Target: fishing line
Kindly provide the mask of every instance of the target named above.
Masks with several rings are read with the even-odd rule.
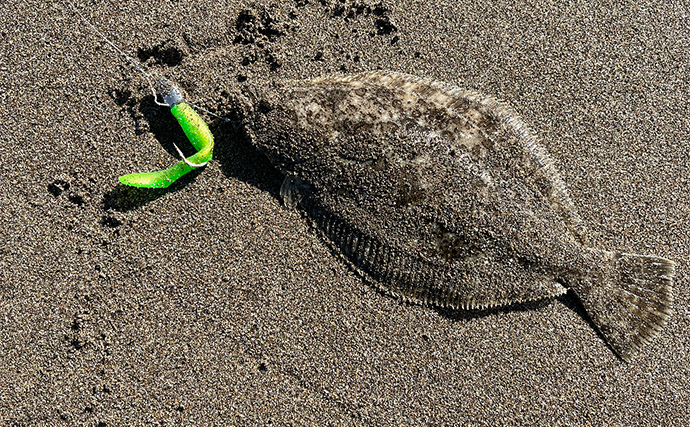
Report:
[[[71,2],[66,2],[66,3],[74,13],[78,15],[82,22],[89,26],[90,29],[117,52],[129,61],[135,68],[137,70],[143,74],[154,96],[154,101],[157,105],[169,107],[170,105],[164,102],[162,103],[158,101],[158,96],[153,84],[153,76],[145,70],[141,64],[118,47],[104,35],[88,20],[73,6]]]
[[[219,115],[195,103],[190,100],[187,100],[188,103],[194,107],[199,109],[214,117],[222,120],[226,122],[231,122],[232,120],[228,118]]]
[[[123,175],[119,179],[122,184],[138,187],[155,188],[166,188],[178,179],[194,169],[205,166],[212,158],[214,143],[214,138],[207,125],[191,106],[193,106],[227,122],[231,120],[211,112],[204,108],[184,99],[181,92],[177,86],[163,77],[157,79],[154,86],[154,76],[145,69],[143,65],[127,54],[112,42],[102,33],[73,6],[71,2],[65,1],[70,9],[97,35],[117,52],[129,61],[137,70],[143,74],[153,94],[155,103],[160,106],[169,107],[171,112],[176,119],[193,146],[198,152],[187,159],[176,145],[172,144],[183,160],[169,168],[162,171],[137,173]],[[158,102],[158,93],[162,96],[164,102]]]
[[[171,107],[168,103],[158,101],[158,94],[153,83],[156,80],[153,75],[145,70],[142,64],[126,53],[116,45],[102,33],[76,9],[71,2],[67,1],[65,2],[73,12],[97,35],[117,52],[129,61],[134,66],[136,70],[140,72],[144,75],[148,85],[153,94],[155,103],[160,106]],[[214,117],[230,123],[231,119],[219,115],[189,100],[185,100],[191,105],[196,108],[201,110]]]

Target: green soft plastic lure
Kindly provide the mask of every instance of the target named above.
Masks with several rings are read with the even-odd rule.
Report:
[[[180,90],[168,80],[161,78],[156,83],[157,88],[153,87],[152,80],[153,76],[138,62],[119,48],[107,37],[103,34],[68,1],[66,5],[97,35],[128,61],[140,72],[144,75],[152,90],[156,104],[168,106],[197,152],[187,160],[177,146],[175,147],[182,160],[170,168],[161,171],[129,174],[120,177],[119,181],[123,184],[136,187],[155,188],[166,188],[178,179],[192,170],[203,166],[211,160],[214,143],[213,137],[207,125],[189,104],[185,102]],[[165,103],[160,103],[157,99],[157,94],[162,94]]]
[[[191,106],[185,102],[180,91],[175,85],[164,79],[160,79],[157,84],[158,92],[162,94],[166,104],[171,108],[171,112],[182,128],[186,136],[197,151],[197,153],[186,159],[177,146],[175,147],[183,160],[171,167],[162,171],[129,174],[121,176],[118,180],[123,184],[136,187],[155,188],[166,188],[181,177],[194,169],[206,165],[212,158],[214,139],[207,125]]]

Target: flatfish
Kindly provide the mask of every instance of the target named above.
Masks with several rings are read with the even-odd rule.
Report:
[[[239,115],[252,143],[286,176],[280,192],[287,207],[300,207],[348,261],[383,291],[409,301],[461,310],[483,309],[554,297],[572,289],[614,352],[627,361],[666,324],[671,312],[674,263],[664,258],[602,250],[588,246],[586,230],[552,161],[526,124],[512,108],[494,98],[427,79],[392,72],[381,71],[349,75],[336,75],[308,80],[279,82],[265,88],[235,88],[225,92],[227,108]]]

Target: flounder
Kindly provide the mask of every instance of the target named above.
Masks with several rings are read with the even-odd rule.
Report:
[[[268,89],[235,89],[227,91],[229,107],[239,114],[252,142],[287,177],[279,191],[287,207],[301,207],[345,257],[383,291],[409,301],[455,309],[483,309],[554,297],[572,289],[613,350],[625,361],[637,353],[641,345],[655,337],[671,315],[674,262],[664,258],[596,249],[588,245],[587,235],[564,184],[544,148],[514,110],[494,98],[427,79],[382,71],[277,83]]]

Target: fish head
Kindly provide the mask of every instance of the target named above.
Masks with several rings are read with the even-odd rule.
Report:
[[[229,115],[239,119],[252,145],[267,157],[273,166],[286,175],[298,173],[300,164],[319,156],[320,147],[329,141],[328,126],[321,127],[303,118],[305,111],[300,96],[305,96],[280,83],[272,83],[264,86],[257,85],[253,86],[247,85],[227,90],[224,94]]]

